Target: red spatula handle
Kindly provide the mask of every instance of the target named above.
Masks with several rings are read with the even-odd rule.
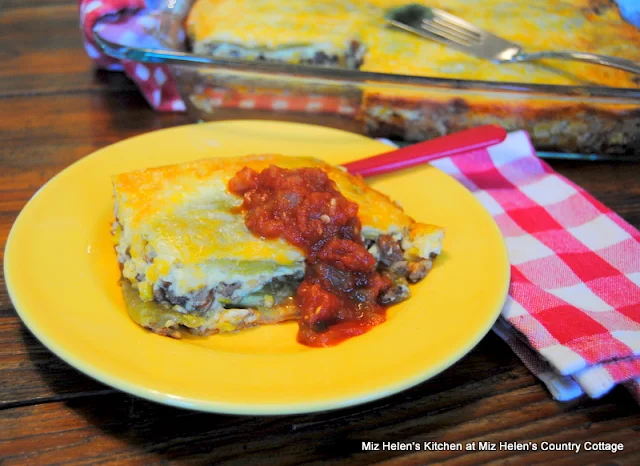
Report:
[[[412,145],[385,153],[348,163],[343,165],[351,174],[358,174],[365,177],[381,174],[410,167],[429,162],[433,160],[487,147],[500,143],[505,139],[507,133],[504,128],[496,125],[484,125]]]

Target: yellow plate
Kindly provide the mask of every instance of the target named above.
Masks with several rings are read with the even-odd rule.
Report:
[[[113,209],[110,176],[124,171],[214,156],[237,156],[252,153],[275,153],[316,156],[332,163],[341,163],[390,150],[386,145],[364,137],[324,127],[286,123],[255,121],[233,121],[179,127],[146,134],[109,146],[73,164],[47,183],[28,203],[13,226],[6,246],[5,273],[9,293],[21,318],[37,338],[62,359],[97,380],[140,397],[175,406],[213,412],[244,414],[279,414],[309,412],[344,407],[384,397],[424,381],[450,366],[473,348],[492,326],[505,300],[509,279],[509,267],[504,241],[492,218],[465,188],[443,172],[427,166],[371,179],[371,185],[401,202],[407,212],[418,220],[447,227],[444,251],[425,281],[413,287],[413,298],[390,309],[387,322],[362,335],[331,348],[315,349],[296,344],[297,323],[267,326],[233,334],[175,340],[150,333],[133,323],[126,313],[117,282],[120,275],[109,232]]]

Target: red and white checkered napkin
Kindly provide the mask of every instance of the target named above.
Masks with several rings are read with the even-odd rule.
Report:
[[[543,381],[557,400],[568,400],[586,394],[594,398],[602,396],[619,383],[625,383],[640,403],[640,248],[640,233],[578,186],[555,172],[537,156],[527,134],[521,131],[510,134],[504,142],[491,148],[452,158],[437,160],[433,164],[462,182],[491,213],[505,237],[511,263],[511,282],[508,299],[494,330],[514,351],[534,374]]]
[[[154,48],[163,48],[161,44],[155,42],[150,32],[156,27],[158,19],[149,13],[152,6],[159,2],[156,0],[78,0],[80,13],[80,20],[86,52],[99,68],[115,71],[124,71],[136,84],[151,107],[159,111],[185,111],[186,107],[179,94],[175,84],[164,65],[145,64],[127,60],[117,60],[102,53],[96,43],[93,32],[93,28],[98,20],[106,17],[113,21],[110,30],[110,39],[120,44]]]
[[[118,44],[155,49],[162,49],[166,47],[155,38],[154,32],[159,24],[159,16],[154,13],[153,5],[163,2],[159,0],[79,0],[80,18],[83,34],[85,51],[99,68],[115,71],[124,71],[135,83],[151,107],[160,112],[186,111],[186,107],[178,92],[176,84],[166,66],[112,58],[102,53],[94,38],[94,27],[100,19],[108,20],[108,28],[102,27],[99,32],[109,40]],[[347,116],[354,116],[357,110],[349,98],[338,96],[312,95],[302,96],[260,91],[252,92],[242,92],[225,89],[205,88],[200,95],[194,97],[196,105],[215,108],[247,108],[278,111],[286,108],[290,111],[302,111],[308,114],[319,113],[334,113]]]

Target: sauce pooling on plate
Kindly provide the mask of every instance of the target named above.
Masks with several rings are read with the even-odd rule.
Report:
[[[243,209],[247,228],[254,234],[266,238],[281,238],[305,251],[307,265],[304,279],[297,289],[295,300],[301,312],[297,341],[308,346],[319,347],[333,346],[348,338],[364,333],[374,326],[385,321],[385,307],[378,302],[378,296],[392,285],[392,281],[376,272],[376,258],[366,249],[361,237],[361,224],[358,218],[358,205],[344,197],[324,171],[318,168],[283,169],[272,165],[260,172],[245,167],[230,180],[229,188],[232,193],[244,196]]]

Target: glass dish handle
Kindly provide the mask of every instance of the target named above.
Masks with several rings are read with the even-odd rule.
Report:
[[[506,60],[500,60],[499,63],[515,63],[527,61],[533,61],[543,59],[555,59],[581,61],[604,66],[612,67],[640,75],[640,63],[635,62],[630,60],[621,58],[584,52],[549,52],[523,53],[518,53],[511,58]]]
[[[186,17],[191,7],[195,0],[147,0],[147,6],[152,9],[160,13],[168,13],[182,18]]]

